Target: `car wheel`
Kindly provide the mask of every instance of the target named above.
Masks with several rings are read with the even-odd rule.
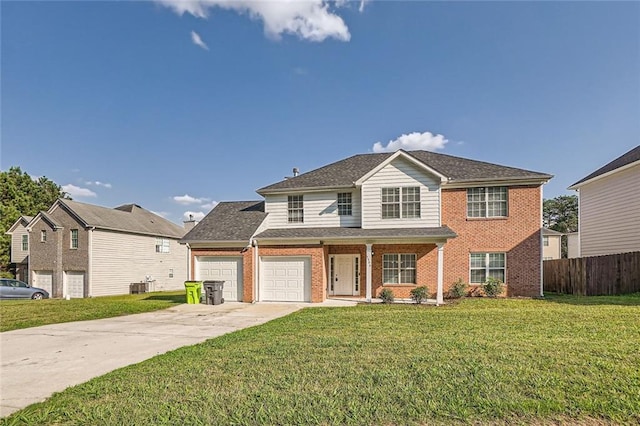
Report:
[[[43,294],[39,292],[35,293],[34,293],[31,298],[35,300],[38,300],[43,299]]]

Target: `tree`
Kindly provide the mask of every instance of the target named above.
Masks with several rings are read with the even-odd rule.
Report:
[[[559,196],[555,198],[543,200],[543,223],[545,227],[563,233],[578,232],[578,197],[575,195]],[[567,244],[566,237],[562,237],[562,257],[567,257]]]
[[[10,250],[11,236],[5,234],[21,215],[34,216],[40,211],[48,209],[57,198],[69,198],[57,184],[45,177],[41,177],[35,180],[19,167],[12,167],[7,171],[0,172],[0,272],[6,271],[10,262]]]

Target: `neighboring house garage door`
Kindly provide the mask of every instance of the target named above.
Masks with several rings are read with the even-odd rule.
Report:
[[[311,276],[310,267],[310,259],[303,257],[261,257],[262,269],[260,277],[261,296],[260,301],[284,301],[303,302],[310,301],[311,289],[310,280]]]
[[[242,290],[243,286],[242,279],[243,274],[241,257],[226,257],[204,256],[200,256],[196,258],[196,280],[203,281],[211,280],[220,281],[225,281],[223,288],[223,296],[226,301],[242,301]]]
[[[41,288],[49,292],[50,296],[53,296],[52,292],[53,272],[51,271],[34,271],[33,276],[33,287]]]
[[[68,296],[72,298],[84,298],[84,279],[85,275],[84,272],[65,271],[65,277],[66,291],[65,296],[69,295]]]

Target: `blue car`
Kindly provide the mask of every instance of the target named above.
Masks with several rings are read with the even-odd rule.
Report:
[[[36,300],[49,298],[49,293],[44,289],[33,287],[26,283],[18,280],[12,279],[0,278],[0,299],[34,299]]]

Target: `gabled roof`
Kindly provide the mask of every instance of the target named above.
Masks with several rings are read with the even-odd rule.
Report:
[[[402,151],[407,155],[412,157],[440,175],[446,177],[449,184],[460,183],[495,181],[535,181],[544,182],[554,176],[548,174],[490,163],[426,151]],[[362,178],[396,153],[376,153],[374,154],[360,154],[299,175],[262,188],[257,191],[261,195],[269,193],[296,190],[349,187],[353,187],[358,180]]]
[[[264,210],[264,201],[239,201],[237,202],[221,202],[191,230],[182,238],[181,243],[190,243],[208,241],[239,241],[248,242],[267,216]]]
[[[560,232],[547,228],[543,228],[542,230],[542,234],[545,236],[560,236],[565,235],[564,233]]]
[[[32,216],[21,215],[14,223],[5,233],[7,235],[11,235],[16,229],[19,225],[21,225],[25,227],[27,227],[29,223],[33,220]]]
[[[570,186],[568,189],[576,189],[583,184],[594,179],[613,172],[621,168],[640,161],[640,145],[612,161]]]
[[[64,227],[54,219],[49,213],[44,211],[40,211],[29,223],[27,227],[28,227],[29,231],[31,229],[33,225],[41,219],[48,223],[53,229],[61,229]]]
[[[66,210],[82,223],[86,227],[92,227],[100,229],[155,236],[161,237],[180,238],[185,234],[184,228],[165,219],[137,205],[133,204],[113,208],[109,208],[65,199],[58,199],[49,210],[49,214],[59,206]]]

